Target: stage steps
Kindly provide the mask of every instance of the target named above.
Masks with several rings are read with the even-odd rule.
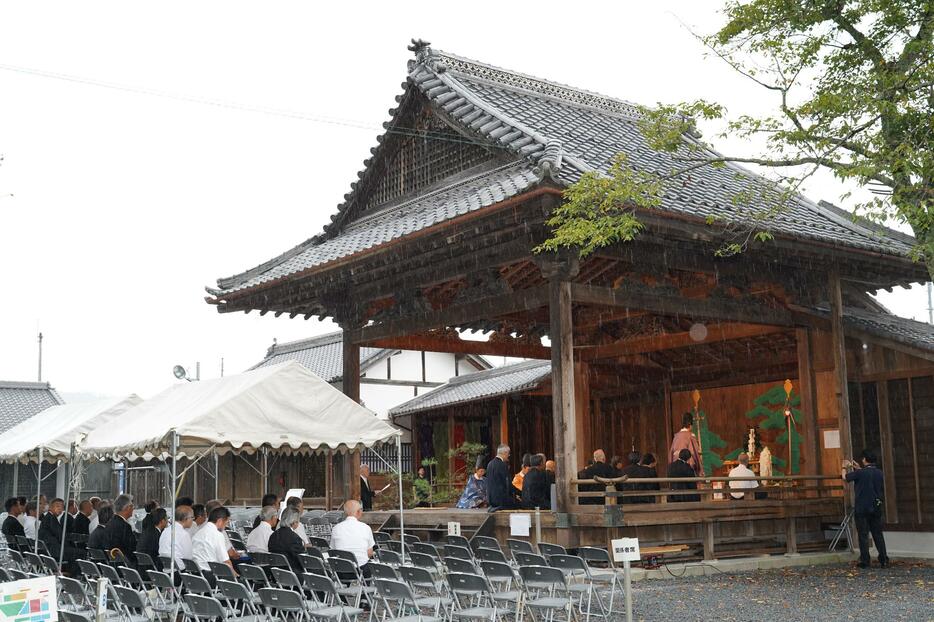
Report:
[[[458,522],[461,526],[461,535],[469,539],[476,535],[493,535],[495,522],[492,514],[476,512],[463,513],[420,511],[414,511],[405,513],[404,520],[405,532],[418,536],[422,541],[443,543],[444,539],[448,534],[448,522]],[[398,514],[392,513],[387,516],[384,521],[379,524],[378,530],[392,535],[396,539],[400,530]]]

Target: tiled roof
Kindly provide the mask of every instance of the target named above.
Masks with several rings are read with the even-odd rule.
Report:
[[[860,330],[873,335],[920,349],[927,350],[934,353],[934,326],[927,323],[904,318],[899,316],[868,311],[847,307],[844,313],[844,320],[845,328]]]
[[[449,382],[428,392],[391,409],[389,413],[391,417],[462,403],[495,397],[528,390],[538,386],[551,374],[551,365],[549,361],[534,360],[500,367],[484,371],[452,378]]]
[[[18,382],[0,381],[0,434],[40,412],[50,407],[64,403],[57,393],[48,383],[32,382]]]
[[[275,260],[237,277],[218,280],[223,292],[209,289],[209,293],[224,293],[252,287],[331,262],[380,245],[431,226],[503,201],[529,189],[539,181],[530,164],[522,161],[486,170],[474,171],[470,176],[389,208],[381,210],[353,222],[339,235],[329,239],[315,238],[291,250]]]
[[[342,333],[339,331],[321,336],[293,342],[272,345],[268,350],[265,359],[250,369],[255,369],[281,363],[290,360],[295,360],[321,378],[330,383],[340,381],[343,373],[343,356]],[[392,352],[388,349],[360,347],[360,363],[361,373],[373,363]]]
[[[417,45],[417,60],[409,65],[408,86],[424,96],[469,138],[490,143],[518,159],[514,163],[457,180],[403,203],[350,222],[345,212],[355,194],[351,192],[326,232],[247,272],[217,281],[220,288],[207,290],[218,297],[327,264],[522,193],[547,177],[562,187],[577,181],[585,171],[607,172],[617,153],[626,153],[630,166],[664,175],[684,166],[674,158],[687,154],[689,137],[681,155],[653,151],[638,128],[639,107],[627,102],[524,75]],[[775,212],[767,198],[772,184],[755,174],[732,164],[720,168],[702,167],[681,178],[664,195],[661,210],[691,217],[734,223],[757,223],[779,236],[815,240],[837,246],[862,249],[906,258],[914,238],[856,220],[841,210],[828,208],[800,197],[762,223],[763,211]],[[747,196],[749,204],[742,208],[735,205],[739,196]]]

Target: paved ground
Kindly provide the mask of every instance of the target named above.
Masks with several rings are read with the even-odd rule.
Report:
[[[888,622],[898,620],[917,622],[934,621],[934,564],[899,561],[887,569],[860,570],[850,564],[790,568],[781,570],[757,571],[746,574],[716,574],[712,576],[683,578],[667,581],[641,581],[633,584],[634,620],[678,622],[715,620],[719,622],[750,621],[762,622],[875,620]]]

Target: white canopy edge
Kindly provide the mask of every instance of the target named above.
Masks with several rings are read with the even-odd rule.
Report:
[[[128,411],[113,425],[97,429],[88,434],[81,446],[82,454],[101,459],[125,460],[164,458],[170,454],[173,430],[179,441],[176,457],[196,458],[207,449],[222,454],[232,452],[253,453],[264,448],[291,453],[307,453],[334,450],[345,452],[378,445],[395,438],[400,432],[295,361],[288,362],[222,378],[176,384]]]
[[[107,427],[118,420],[124,413],[143,401],[138,395],[131,395],[88,402],[71,403],[49,407],[10,429],[0,436],[0,462],[26,462],[38,460],[38,449],[42,447],[43,459],[48,461],[69,460],[72,443],[79,443],[84,436],[92,430],[101,427]]]

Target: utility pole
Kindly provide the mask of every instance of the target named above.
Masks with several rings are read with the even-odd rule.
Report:
[[[38,382],[42,382],[42,351],[43,335],[40,331],[38,334]]]
[[[932,305],[932,282],[928,282],[927,285],[928,310],[929,320],[929,324],[934,325],[934,305]]]

